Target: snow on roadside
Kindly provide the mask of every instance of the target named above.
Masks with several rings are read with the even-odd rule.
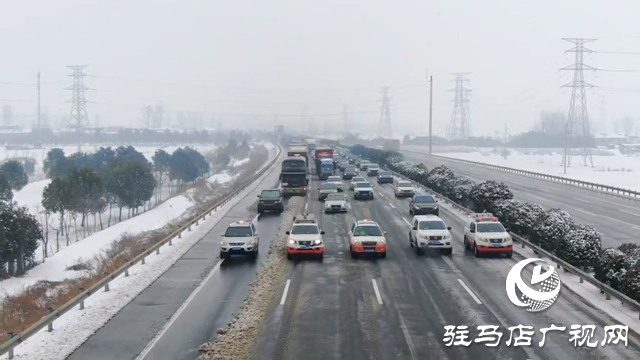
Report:
[[[628,328],[640,334],[640,321],[638,318],[638,310],[633,309],[628,306],[620,304],[618,300],[611,300],[607,301],[604,294],[601,294],[598,288],[586,282],[580,283],[579,277],[573,274],[559,270],[558,272],[563,287],[566,287],[570,292],[574,292],[581,297],[595,309],[604,312],[620,324],[630,326]],[[519,246],[513,246],[514,252],[527,258],[542,258],[543,256],[534,253],[532,249]],[[466,217],[459,211],[453,208],[450,204],[446,204],[441,201],[440,206],[454,216],[466,220]]]
[[[249,162],[250,160],[248,157],[247,158],[236,160],[235,159],[230,162],[229,166],[232,167],[237,167],[245,164]]]
[[[216,182],[220,184],[229,182],[234,180],[239,174],[235,175],[230,175],[227,170],[222,172],[211,176],[206,180],[210,183],[214,183]],[[268,163],[269,159],[267,162]]]
[[[285,254],[282,250],[286,248],[287,235],[284,233],[290,228],[293,221],[293,216],[301,211],[305,201],[305,197],[292,197],[282,217],[282,221],[277,235],[270,245],[269,254],[262,268],[258,271],[257,278],[250,286],[249,294],[243,303],[238,314],[234,318],[227,328],[218,330],[218,339],[202,345],[200,349],[203,353],[199,359],[243,359],[249,357],[247,352],[253,349],[257,338],[257,334],[271,304],[263,300],[272,298],[276,290],[282,284],[282,276],[288,265]]]
[[[77,306],[54,322],[54,331],[49,333],[46,328],[23,342],[15,348],[15,359],[44,360],[64,359],[72,353],[93,334],[167,270],[214,227],[226,214],[229,210],[239,203],[243,198],[256,196],[260,190],[259,186],[266,180],[271,182],[278,173],[276,164],[239,195],[235,197],[228,203],[222,206],[198,226],[192,227],[192,232],[184,232],[181,239],[174,239],[172,246],[164,245],[160,250],[160,255],[153,254],[147,257],[145,265],[137,264],[130,268],[128,277],[121,276],[110,282],[110,292],[97,292],[85,301],[85,310],[79,310]],[[3,355],[0,360],[8,359],[8,355]]]

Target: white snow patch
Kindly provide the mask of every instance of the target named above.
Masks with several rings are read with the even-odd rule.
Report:
[[[231,175],[226,171],[223,172],[218,174],[213,175],[206,180],[210,183],[216,183],[214,182],[221,183],[226,183],[234,180],[237,176],[238,175],[234,176]],[[268,163],[269,159],[267,162]]]
[[[240,202],[243,198],[256,196],[261,189],[257,188],[268,178],[272,182],[278,168],[277,163],[274,167],[228,203],[220,207],[217,211],[197,226],[192,227],[193,231],[183,233],[181,239],[174,239],[172,246],[166,245],[160,248],[160,255],[153,254],[147,257],[145,265],[137,264],[130,268],[128,277],[120,276],[111,282],[109,292],[100,291],[85,300],[85,309],[81,310],[77,307],[63,315],[53,325],[55,330],[50,333],[45,328],[19,345],[15,349],[15,359],[41,360],[63,359],[68,356],[131,301],[166,271],[203,237],[225,216],[228,211]],[[8,359],[8,355],[3,355],[0,360]]]
[[[250,160],[249,158],[245,158],[243,159],[237,160],[235,159],[230,162],[229,166],[232,167],[236,167],[240,166],[249,162]]]

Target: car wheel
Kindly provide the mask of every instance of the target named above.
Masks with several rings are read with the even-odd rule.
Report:
[[[416,246],[416,254],[419,256],[423,255],[423,250],[420,248]]]
[[[511,252],[509,253],[507,253],[506,256],[508,258],[512,258],[513,253]]]
[[[293,256],[292,255],[288,253],[287,255],[287,259],[290,260],[294,259],[293,258]]]
[[[481,255],[482,254],[478,251],[478,247],[475,243],[474,245],[474,250],[473,248],[475,257],[480,257]]]
[[[450,249],[445,249],[444,252],[445,255],[451,255],[452,253],[452,248]]]
[[[220,258],[222,259],[226,259],[228,256],[228,254],[223,252],[220,252]]]
[[[464,237],[463,242],[463,243],[465,250],[469,250],[469,245],[467,241],[466,237]]]
[[[387,255],[386,251],[380,254],[380,258],[384,258],[382,259],[386,258],[386,253]]]

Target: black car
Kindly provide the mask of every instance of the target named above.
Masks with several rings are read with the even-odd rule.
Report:
[[[263,214],[266,211],[273,211],[281,214],[284,210],[283,195],[281,189],[265,189],[258,195],[259,199],[257,208],[259,214]]]
[[[414,195],[411,200],[409,204],[409,211],[410,215],[428,215],[432,214],[438,216],[439,214],[439,210],[437,202],[431,195]]]
[[[345,168],[345,169],[342,176],[343,180],[350,180],[355,176],[357,176],[358,172],[355,166],[349,166]]]
[[[377,183],[381,184],[386,183],[393,183],[394,178],[392,173],[388,171],[380,171],[377,176]]]

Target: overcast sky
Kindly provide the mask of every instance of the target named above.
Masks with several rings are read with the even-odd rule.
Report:
[[[336,0],[315,1],[299,0],[239,1],[193,0],[0,0],[0,105],[10,104],[15,112],[14,123],[30,124],[37,109],[36,74],[40,68],[42,76],[42,102],[54,124],[68,118],[71,78],[66,65],[87,64],[88,107],[92,123],[99,116],[100,125],[141,125],[140,106],[162,102],[171,112],[190,111],[201,113],[207,126],[214,116],[231,125],[245,124],[272,128],[276,121],[287,126],[308,129],[311,115],[319,130],[350,130],[376,134],[379,117],[380,86],[390,86],[393,97],[392,125],[395,133],[426,134],[428,114],[427,67],[434,78],[434,131],[443,135],[452,113],[452,72],[470,72],[470,118],[473,135],[493,134],[508,125],[510,133],[529,130],[542,110],[568,110],[571,91],[559,87],[573,80],[572,72],[560,73],[557,69],[574,63],[573,54],[563,54],[573,45],[560,39],[564,37],[598,38],[588,46],[595,51],[640,52],[640,27],[637,16],[640,10],[639,0],[554,0],[522,1],[506,0],[358,1]],[[599,132],[613,130],[612,122],[626,115],[640,118],[637,104],[640,96],[640,72],[602,72],[584,74],[587,81],[605,88],[588,92],[589,116]],[[600,69],[640,70],[640,55],[620,54],[592,54],[585,62]],[[341,113],[346,103],[350,112],[350,126],[344,123]]]

